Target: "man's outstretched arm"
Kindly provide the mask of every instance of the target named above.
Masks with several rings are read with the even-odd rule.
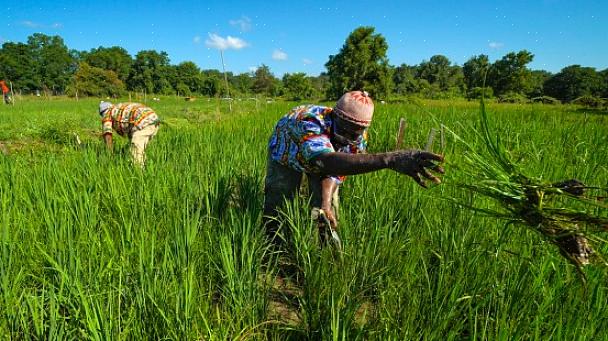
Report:
[[[430,172],[430,170],[442,174],[444,173],[444,169],[435,162],[443,162],[443,156],[429,152],[417,150],[404,150],[394,152],[371,154],[354,154],[335,152],[322,154],[314,159],[313,162],[319,169],[322,175],[353,175],[366,173],[388,168],[411,177],[422,187],[427,187],[423,179],[423,177],[440,184],[441,180]]]

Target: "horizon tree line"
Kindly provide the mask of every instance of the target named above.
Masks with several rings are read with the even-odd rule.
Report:
[[[359,27],[349,34],[337,55],[330,55],[326,64],[327,71],[317,76],[309,76],[302,72],[286,73],[279,80],[264,63],[253,72],[235,74],[227,71],[229,90],[223,82],[223,74],[217,69],[202,69],[192,61],[185,61],[173,66],[166,51],[142,50],[133,57],[123,48],[118,46],[93,48],[89,51],[79,51],[68,48],[61,37],[36,33],[28,37],[27,42],[5,42],[0,49],[0,79],[10,80],[16,92],[28,94],[40,91],[53,95],[112,97],[122,96],[129,91],[168,95],[223,97],[228,95],[282,97],[288,100],[320,99],[335,100],[345,91],[353,89],[366,89],[377,99],[388,100],[413,95],[431,99],[495,97],[508,102],[534,98],[548,99],[569,103],[580,98],[608,98],[608,69],[598,71],[594,68],[575,64],[567,66],[555,74],[544,70],[531,70],[528,66],[535,56],[527,50],[510,52],[492,63],[485,54],[473,56],[461,66],[453,63],[445,55],[435,55],[416,65],[391,65],[386,55],[389,47],[385,38],[372,27]]]

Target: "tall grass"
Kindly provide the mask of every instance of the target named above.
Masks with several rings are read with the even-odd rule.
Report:
[[[341,221],[344,257],[338,258],[327,249],[320,249],[304,198],[298,198],[282,212],[291,235],[284,253],[277,255],[266,243],[260,227],[267,139],[276,120],[295,103],[258,104],[236,101],[230,114],[226,104],[210,101],[181,102],[165,97],[153,105],[165,121],[147,152],[147,167],[142,173],[131,166],[125,140],[119,138],[114,155],[106,152],[97,135],[99,125],[95,100],[42,102],[34,100],[17,103],[14,108],[0,107],[0,137],[9,154],[0,156],[0,336],[16,339],[349,339],[606,339],[606,270],[588,268],[586,293],[574,270],[527,230],[487,229],[501,222],[438,199],[449,195],[488,208],[493,203],[444,184],[424,192],[413,181],[389,171],[349,177],[342,190]],[[588,184],[608,184],[607,117],[577,112],[570,107],[501,105],[490,108],[495,114],[494,127],[520,164],[549,182],[575,177]],[[485,143],[467,127],[478,126],[477,104],[462,102],[425,102],[425,110],[411,105],[378,105],[370,134],[371,152],[393,150],[400,116],[409,120],[404,145],[422,147],[433,124],[427,110],[476,147]],[[457,144],[448,144],[444,154],[451,163],[460,163],[463,151]],[[82,138],[80,146],[70,138],[75,133]]]

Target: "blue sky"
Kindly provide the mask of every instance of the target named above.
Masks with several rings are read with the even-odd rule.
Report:
[[[280,76],[287,72],[305,72],[314,76],[323,71],[329,56],[338,52],[349,33],[359,26],[372,26],[389,42],[388,58],[392,65],[417,64],[441,53],[460,66],[473,55],[488,54],[493,61],[512,51],[527,49],[536,56],[529,67],[556,72],[568,65],[577,64],[594,67],[600,70],[608,68],[608,1],[604,0],[418,1],[227,1],[157,1],[153,2],[124,0],[91,1],[65,0],[46,1],[20,0],[2,3],[0,41],[25,42],[29,35],[39,32],[49,35],[60,35],[70,49],[85,50],[101,46],[122,46],[133,56],[139,51],[151,49],[167,52],[173,65],[189,59],[204,69],[221,69],[219,48],[224,48],[226,70],[237,73],[248,72],[262,64],[268,65],[275,75]]]

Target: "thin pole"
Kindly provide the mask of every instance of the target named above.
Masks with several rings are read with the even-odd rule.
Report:
[[[228,100],[229,104],[229,108],[230,112],[232,111],[232,107],[230,97],[229,85],[228,83],[227,76],[225,68],[224,60],[223,55],[223,51],[224,50],[220,49],[220,52],[222,67],[224,75],[225,82]]]
[[[14,107],[15,101],[15,95],[13,89],[12,81],[9,81],[11,92],[11,103]]]
[[[434,128],[432,128],[429,134],[426,145],[425,150],[428,151],[432,152],[432,149],[435,135],[436,131]]]
[[[396,150],[398,150],[402,147],[401,146],[403,139],[405,130],[407,126],[407,122],[406,122],[405,118],[401,118],[399,123],[399,127],[396,144]]]

